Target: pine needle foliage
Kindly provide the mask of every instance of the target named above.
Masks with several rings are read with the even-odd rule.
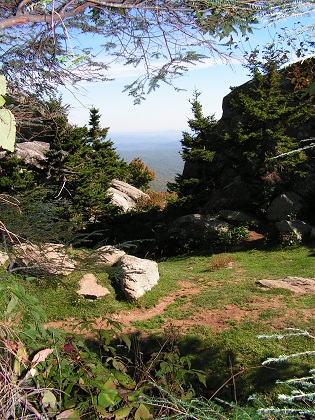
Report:
[[[310,419],[315,417],[315,369],[311,369],[309,376],[300,377],[286,380],[287,381],[277,381],[277,384],[285,385],[288,388],[289,394],[278,394],[278,406],[273,407],[262,408],[258,411],[262,416],[270,415],[280,419]],[[315,356],[315,351],[309,350],[285,355],[281,355],[277,357],[269,358],[262,363],[263,366],[268,366],[292,361],[296,359],[310,358]],[[294,328],[288,328],[284,334],[264,335],[258,336],[259,339],[295,339],[293,338],[304,336],[314,341],[315,337],[307,331]]]

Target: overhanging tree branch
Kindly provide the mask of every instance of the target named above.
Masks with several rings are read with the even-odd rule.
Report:
[[[258,0],[159,0],[36,0],[8,1],[0,0],[0,72],[6,76],[10,85],[39,94],[51,91],[58,85],[73,84],[82,80],[106,80],[104,70],[108,69],[108,65],[116,62],[127,65],[144,67],[145,76],[137,81],[142,96],[147,82],[151,91],[157,80],[169,81],[178,76],[187,69],[187,65],[206,57],[218,57],[229,58],[232,50],[227,48],[224,39],[230,39],[232,44],[234,32],[245,36],[259,17],[264,17],[272,21],[278,17],[301,13],[314,8],[315,1],[305,2],[285,2],[281,0],[262,1]],[[81,48],[84,43],[81,37],[91,33],[95,38],[88,48]],[[96,45],[102,45],[102,54],[107,54],[100,61],[96,61]],[[131,93],[137,97],[137,89],[133,89]],[[78,37],[78,44],[71,47]]]

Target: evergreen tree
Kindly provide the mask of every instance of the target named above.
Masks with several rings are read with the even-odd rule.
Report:
[[[90,112],[89,128],[66,125],[52,146],[49,156],[49,165],[50,183],[54,185],[55,198],[64,200],[67,209],[69,218],[79,220],[87,220],[108,214],[113,209],[107,191],[113,178],[125,178],[128,171],[128,166],[115,152],[112,141],[106,139],[108,128],[101,128],[99,111],[93,108]]]
[[[33,170],[36,169],[31,165],[27,165],[23,160],[18,158],[13,154],[7,152],[5,156],[0,159],[0,194],[8,194],[14,196],[26,193],[33,190],[37,186],[38,176],[36,176]]]
[[[286,52],[276,50],[273,45],[269,45],[262,56],[259,51],[254,51],[248,58],[248,65],[252,80],[246,84],[233,89],[225,105],[225,113],[218,123],[212,116],[204,118],[201,105],[196,94],[192,103],[194,118],[188,121],[193,133],[184,133],[182,141],[183,150],[182,155],[185,162],[183,174],[176,177],[175,184],[168,184],[169,190],[177,192],[179,198],[189,203],[193,210],[206,203],[212,195],[226,187],[238,177],[250,197],[246,209],[258,211],[265,209],[273,197],[291,188],[294,182],[301,181],[306,174],[314,171],[314,153],[311,149],[303,150],[302,142],[306,135],[315,137],[314,93],[310,87],[314,82],[314,59],[282,68],[288,58]],[[274,158],[282,154],[281,160]]]
[[[307,171],[307,155],[302,151],[290,154],[293,150],[297,150],[301,139],[300,126],[307,123],[314,124],[315,120],[312,98],[306,97],[301,89],[295,90],[290,80],[290,71],[280,69],[287,59],[286,52],[276,50],[271,44],[264,53],[262,59],[259,58],[259,50],[251,54],[248,66],[253,77],[246,90],[242,87],[234,89],[234,98],[230,103],[234,115],[238,115],[238,122],[229,128],[225,133],[225,148],[231,167],[245,179],[251,179],[251,189],[262,193],[256,197],[260,203],[268,203],[273,193],[279,188],[284,189],[292,183],[292,177],[301,176]],[[283,153],[290,153],[280,160],[272,159]]]
[[[176,192],[180,198],[187,197],[185,198],[194,197],[195,200],[199,194],[201,196],[210,188],[212,181],[211,182],[212,175],[210,169],[216,154],[220,147],[220,138],[218,130],[218,123],[214,116],[204,116],[201,103],[199,101],[200,92],[195,91],[191,102],[193,117],[187,121],[192,132],[183,132],[183,137],[181,141],[182,147],[182,157],[185,163],[185,167],[182,175],[177,175],[175,179],[175,183],[168,183],[168,190],[172,192]]]

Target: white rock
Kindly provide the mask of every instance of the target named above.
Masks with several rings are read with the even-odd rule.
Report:
[[[142,259],[134,256],[124,255],[118,263],[120,281],[121,287],[127,298],[135,300],[144,295],[148,291],[152,289],[157,284],[159,279],[158,264],[154,261],[146,259]]]
[[[45,152],[49,151],[50,146],[48,142],[34,141],[30,142],[16,143],[16,156],[21,159],[23,159],[26,163],[31,164],[37,167],[41,166],[39,162],[42,160],[46,160]]]
[[[9,258],[9,257],[7,253],[2,251],[0,251],[0,266],[5,264],[7,260],[8,262]]]
[[[90,273],[86,273],[79,282],[80,289],[76,292],[80,295],[86,297],[84,298],[96,299],[107,295],[110,294],[109,290],[105,287],[102,286],[97,283],[97,278],[94,274]]]

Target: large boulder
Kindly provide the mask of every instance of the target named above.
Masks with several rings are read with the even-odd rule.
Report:
[[[299,215],[302,209],[302,200],[300,196],[293,192],[288,192],[280,195],[275,198],[271,203],[266,212],[266,216],[269,221],[279,221],[286,220],[295,216]]]
[[[118,263],[119,276],[121,288],[127,299],[136,300],[152,289],[158,283],[159,277],[158,264],[154,261],[146,259],[142,259],[134,256],[124,255]]]
[[[129,184],[119,180],[113,179],[111,183],[111,187],[108,189],[108,193],[111,197],[111,201],[112,203],[126,212],[135,209],[137,201],[142,198],[149,199],[150,197],[141,190],[134,187]]]
[[[218,217],[223,220],[231,223],[238,226],[241,225],[246,225],[250,227],[255,228],[261,224],[262,224],[262,220],[261,220],[250,214],[246,212],[234,210],[222,210],[218,212]]]
[[[284,288],[298,294],[304,294],[306,293],[311,294],[315,294],[315,279],[313,278],[289,277],[282,279],[264,279],[256,281],[257,285],[265,289],[276,288]]]
[[[48,243],[40,245],[28,244],[22,244],[14,245],[15,265],[18,267],[27,267],[29,273],[33,273],[35,274],[39,273],[53,275],[67,275],[74,271],[76,265],[75,261],[69,258],[66,252],[66,247],[61,244],[54,244]]]
[[[0,251],[0,266],[4,265],[9,259],[9,257],[7,253],[3,251]]]
[[[213,217],[210,215],[193,214],[189,214],[176,219],[169,229],[168,233],[171,236],[178,236],[183,239],[187,238],[194,239],[202,239],[216,233],[227,233],[230,229],[234,229],[232,225],[226,222]]]
[[[311,238],[311,234],[313,227],[305,222],[298,220],[294,220],[290,221],[286,220],[281,220],[283,221],[277,222],[276,221],[275,225],[281,235],[286,234],[293,234],[299,242],[300,241],[304,239],[309,239]]]

